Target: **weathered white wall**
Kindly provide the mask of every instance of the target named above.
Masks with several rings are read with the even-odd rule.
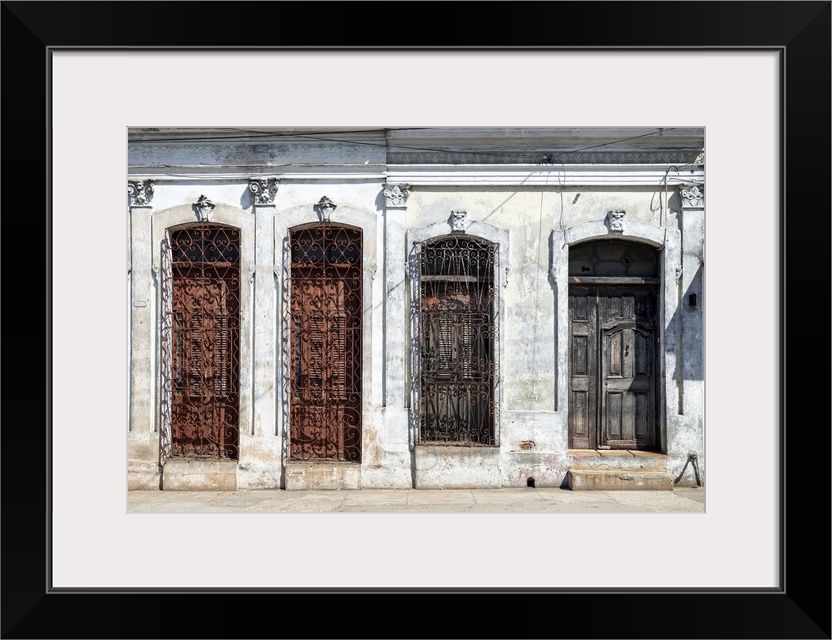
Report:
[[[603,222],[611,209],[626,209],[628,221],[658,226],[660,215],[658,201],[664,193],[648,189],[594,188],[561,190],[556,187],[544,188],[444,188],[414,187],[408,203],[407,223],[410,228],[423,226],[448,219],[452,210],[465,209],[470,220],[483,222],[508,230],[511,237],[508,282],[504,292],[506,312],[504,331],[507,343],[511,345],[501,366],[501,373],[505,378],[505,409],[511,411],[555,411],[555,295],[550,276],[553,249],[550,239],[555,232],[586,222]],[[562,247],[564,256],[569,249]]]
[[[668,470],[676,475],[691,452],[699,454],[699,467],[704,479],[703,448],[704,385],[701,379],[703,350],[701,273],[696,276],[704,240],[700,214],[687,212],[684,257],[681,250],[680,204],[675,188],[612,185],[568,188],[548,187],[413,187],[406,214],[408,227],[420,227],[448,219],[452,210],[467,210],[469,219],[504,228],[511,234],[510,267],[504,294],[505,315],[502,325],[505,352],[500,367],[503,398],[500,440],[502,484],[524,487],[528,478],[534,478],[537,486],[560,484],[567,467],[568,418],[568,251],[571,244],[610,236],[606,214],[613,209],[625,209],[625,232],[617,236],[662,249],[663,317],[661,340],[668,356],[659,400],[663,414],[659,420],[660,429],[667,425]],[[684,303],[691,292],[698,292],[698,310],[684,309]],[[445,471],[451,476],[465,474],[464,467]],[[682,275],[678,291],[676,267],[683,262]],[[693,474],[686,474],[683,484],[693,482]],[[684,359],[677,373],[676,354]]]
[[[681,201],[680,228],[681,246],[680,271],[677,285],[676,336],[680,346],[675,357],[682,359],[674,370],[677,395],[677,405],[669,408],[667,452],[668,456],[668,469],[675,478],[681,472],[690,454],[697,454],[697,464],[703,483],[705,472],[704,439],[704,339],[703,326],[705,298],[703,289],[704,275],[704,202],[696,197],[689,199],[682,197]],[[686,485],[695,484],[695,473],[689,464],[679,484]],[[696,295],[696,304],[692,306],[691,295]],[[679,191],[684,194],[686,187],[682,186]]]
[[[131,397],[128,449],[130,488],[158,485],[158,286],[152,273],[159,261],[159,244],[166,226],[197,220],[191,206],[203,194],[217,205],[211,219],[243,228],[241,267],[243,330],[241,345],[241,454],[236,483],[241,488],[387,487],[432,486],[524,486],[532,478],[537,486],[560,486],[568,465],[568,341],[567,274],[569,245],[607,235],[607,211],[626,210],[624,237],[662,249],[662,390],[662,441],[669,473],[677,475],[690,453],[696,453],[704,482],[703,280],[704,208],[681,198],[678,184],[664,185],[665,169],[586,166],[571,172],[568,166],[521,171],[514,167],[439,168],[399,167],[391,173],[382,147],[322,141],[292,144],[151,144],[130,146],[130,177],[155,178],[155,191],[149,204],[130,207]],[[500,267],[501,330],[499,448],[474,456],[414,447],[409,369],[410,287],[406,265],[415,230],[431,228],[447,234],[451,211],[466,210],[469,224],[505,234],[507,255]],[[337,204],[331,220],[362,228],[364,241],[363,448],[361,466],[289,463],[286,458],[287,418],[285,393],[287,354],[280,335],[285,315],[283,240],[291,227],[317,221],[314,206],[324,195]],[[248,177],[277,177],[279,187],[272,203],[257,204],[248,188]],[[415,178],[407,197],[394,201],[384,196],[385,185],[407,175]],[[686,304],[691,293],[698,295],[695,309]],[[682,483],[694,482],[689,468]]]

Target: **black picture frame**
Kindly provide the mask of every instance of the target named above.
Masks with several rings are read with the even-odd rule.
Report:
[[[830,216],[830,2],[749,2],[335,3],[256,2],[2,2],[2,20],[3,316],[2,541],[2,638],[323,637],[734,638],[830,638],[830,435],[828,411]],[[167,49],[266,48],[468,49],[473,51],[499,48],[669,50],[777,50],[781,65],[781,287],[781,511],[780,589],[584,590],[376,590],[159,592],[152,590],[55,592],[50,586],[51,476],[51,387],[51,328],[62,312],[50,305],[51,203],[59,196],[50,189],[50,52],[64,48],[106,50],[134,47]],[[328,615],[304,615],[312,601]],[[194,609],[218,615],[190,615]]]

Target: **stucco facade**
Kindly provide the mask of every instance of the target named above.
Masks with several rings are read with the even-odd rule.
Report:
[[[128,201],[129,372],[128,485],[130,489],[403,488],[558,486],[569,484],[569,470],[614,470],[625,458],[636,469],[655,470],[681,485],[704,484],[704,130],[629,128],[293,130],[136,129],[129,132]],[[172,242],[198,228],[233,233],[235,257],[222,286],[235,290],[234,338],[220,349],[193,328],[177,329],[179,287],[209,280],[204,270],[187,282]],[[301,319],[299,272],[315,273],[315,264],[298,262],[305,237],[341,229],[350,239],[348,296],[353,306],[351,331],[331,326],[323,348]],[[220,431],[229,431],[215,455],[177,440],[176,397],[190,407],[211,403],[225,383],[222,362],[232,375],[233,411],[223,409]],[[321,440],[332,439],[332,456],[299,446],[307,383],[322,366],[341,391],[326,397],[353,398],[321,416],[343,416],[340,437],[304,417]],[[426,257],[439,249],[464,263],[471,250],[487,257],[475,276],[456,270],[439,277]],[[429,325],[451,301],[458,306],[462,290],[478,292],[482,313],[450,313],[446,330]],[[189,347],[199,341],[208,363],[190,388]],[[320,291],[344,291],[345,270],[340,277],[316,276]],[[584,323],[585,304],[617,314],[618,324],[598,318]],[[641,299],[651,301],[648,322],[636,317]],[[450,371],[459,358],[468,358],[464,373]],[[475,418],[486,437],[469,437]],[[632,265],[640,260],[647,266],[635,276]],[[440,304],[429,309],[431,286]],[[424,417],[438,411],[434,429]],[[346,360],[331,353],[347,348]]]

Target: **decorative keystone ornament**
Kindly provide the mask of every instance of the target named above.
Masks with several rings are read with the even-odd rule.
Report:
[[[314,207],[322,222],[328,224],[331,222],[331,216],[337,205],[324,195]]]
[[[250,178],[248,187],[254,198],[256,204],[269,204],[273,203],[278,187],[276,178]]]
[[[205,195],[201,195],[193,207],[199,221],[204,222],[208,221],[209,216],[215,207],[216,205],[208,199]]]
[[[452,211],[449,220],[452,232],[465,232],[468,225],[467,218],[467,211],[463,210],[459,210],[457,211]]]
[[[607,219],[610,232],[620,233],[624,232],[624,221],[626,214],[626,210],[610,210],[607,215]]]

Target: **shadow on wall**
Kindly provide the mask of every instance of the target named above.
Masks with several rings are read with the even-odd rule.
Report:
[[[252,207],[254,203],[254,199],[253,195],[248,187],[246,187],[243,192],[240,198],[240,206],[243,210],[247,210]]]
[[[704,381],[704,328],[702,284],[704,267],[700,265],[686,290],[682,296],[680,304],[676,308],[673,315],[666,324],[667,330],[676,332],[676,339],[682,338],[682,358],[683,368],[682,375],[685,380]],[[679,331],[677,322],[683,318],[688,323]],[[678,370],[673,372],[672,376],[675,381],[678,377]],[[690,321],[695,318],[695,322]]]

